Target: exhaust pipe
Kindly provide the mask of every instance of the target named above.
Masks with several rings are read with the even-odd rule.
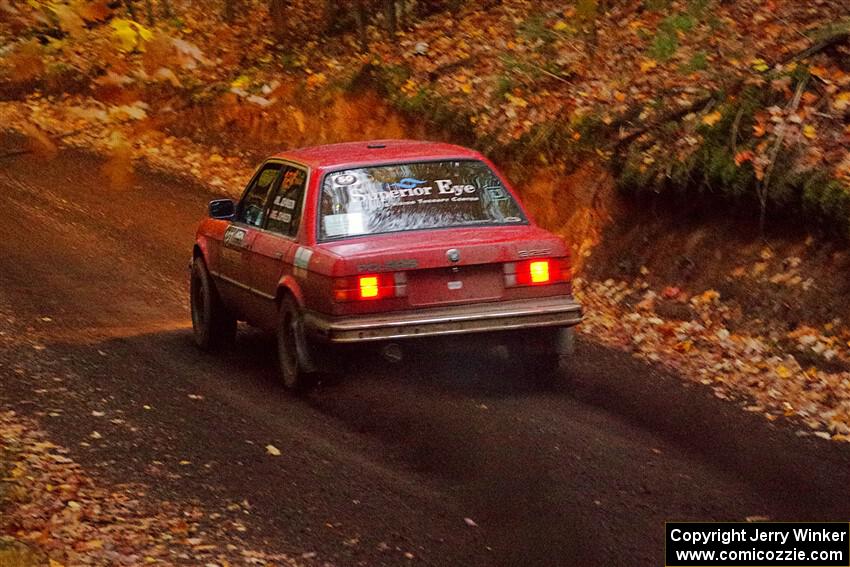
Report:
[[[396,343],[388,343],[381,350],[382,357],[388,362],[393,364],[401,362],[404,356],[402,347]]]

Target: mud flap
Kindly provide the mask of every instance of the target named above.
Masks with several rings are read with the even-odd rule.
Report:
[[[317,371],[317,365],[315,364],[314,347],[314,343],[309,341],[304,329],[303,316],[299,313],[295,332],[296,338],[296,355],[298,358],[299,365],[302,370],[307,373],[313,373]]]
[[[571,327],[567,327],[558,329],[555,339],[555,347],[556,353],[560,356],[573,356],[575,352],[575,330]]]

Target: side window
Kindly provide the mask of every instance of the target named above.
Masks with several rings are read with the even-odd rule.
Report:
[[[298,167],[286,165],[283,170],[282,179],[271,203],[268,221],[266,229],[288,236],[296,236],[300,224],[301,210],[307,176],[306,171]]]
[[[264,219],[264,210],[269,193],[283,166],[278,163],[266,164],[254,179],[242,198],[236,218],[237,221],[258,227],[262,226]]]

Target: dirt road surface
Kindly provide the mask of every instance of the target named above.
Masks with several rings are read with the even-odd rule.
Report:
[[[575,388],[540,389],[522,376],[522,370],[492,354],[444,350],[391,366],[372,356],[360,356],[348,374],[322,384],[302,399],[287,394],[277,382],[272,341],[257,332],[243,331],[234,350],[210,356],[193,347],[187,308],[186,272],[195,226],[212,195],[183,180],[138,171],[134,179],[113,188],[98,158],[69,150],[50,159],[30,154],[0,160],[0,208],[3,212],[0,265],[0,325],[25,342],[0,349],[0,404],[37,417],[50,434],[105,483],[137,482],[151,485],[151,497],[195,503],[211,511],[246,502],[250,513],[239,516],[250,544],[338,565],[537,566],[662,565],[664,520],[739,520],[758,515],[777,520],[845,520],[850,518],[850,448],[818,439],[797,437],[793,424],[771,424],[678,379],[582,338],[574,367]],[[91,413],[121,416],[117,425]],[[268,443],[280,449],[280,457],[265,453]],[[7,151],[18,141],[6,138],[0,148]]]

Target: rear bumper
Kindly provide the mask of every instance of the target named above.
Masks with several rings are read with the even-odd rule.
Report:
[[[551,297],[517,301],[481,303],[477,304],[335,318],[312,312],[305,313],[305,326],[310,334],[333,343],[350,343],[469,333],[489,332],[540,327],[571,326],[579,323],[583,316],[582,308],[572,297],[566,296]]]

